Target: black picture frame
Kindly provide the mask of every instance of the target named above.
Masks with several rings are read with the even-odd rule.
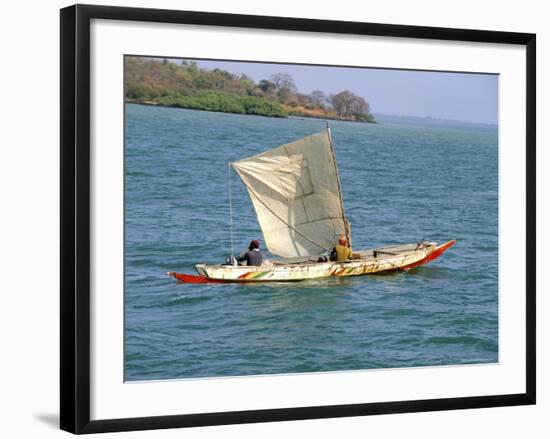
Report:
[[[535,313],[536,261],[535,227],[536,207],[536,113],[536,34],[352,22],[167,10],[81,5],[74,5],[61,10],[60,30],[61,140],[61,212],[60,363],[60,428],[76,434],[152,429],[339,417],[536,404],[536,317]],[[248,28],[427,39],[521,45],[526,47],[526,189],[526,358],[525,393],[501,395],[308,407],[143,417],[138,418],[90,420],[90,411],[90,133],[90,23],[91,19],[120,20]]]

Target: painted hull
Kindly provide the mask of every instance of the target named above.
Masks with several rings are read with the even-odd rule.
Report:
[[[211,265],[199,264],[195,266],[199,276],[171,272],[167,274],[185,283],[216,283],[239,282],[281,282],[298,281],[335,276],[341,277],[385,273],[397,271],[405,271],[432,261],[439,257],[442,253],[455,244],[455,239],[440,245],[432,242],[420,244],[407,244],[357,252],[362,258],[341,262],[324,262],[274,263],[257,267],[244,266]]]

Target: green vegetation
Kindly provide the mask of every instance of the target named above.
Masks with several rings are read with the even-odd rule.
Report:
[[[291,76],[287,74],[277,74],[256,83],[245,75],[236,75],[221,69],[208,70],[199,68],[195,62],[182,61],[179,65],[173,61],[149,59],[138,57],[127,57],[125,68],[125,93],[127,102],[243,114],[250,114],[275,117],[299,116],[346,120],[362,122],[375,122],[368,103],[362,98],[347,90],[329,96],[317,90],[308,95],[299,93]]]
[[[208,90],[210,91],[201,91],[194,95],[189,96],[174,92],[165,93],[155,99],[155,101],[158,105],[179,107],[200,110],[214,111],[243,114],[251,114],[278,117],[288,117],[288,113],[280,103],[270,101],[266,99],[252,96],[243,96],[231,94],[226,92]]]

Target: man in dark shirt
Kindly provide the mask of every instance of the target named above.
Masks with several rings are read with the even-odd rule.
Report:
[[[263,262],[263,256],[259,249],[259,240],[252,240],[249,246],[247,251],[242,255],[237,258],[237,262],[246,262],[246,266],[261,266]]]

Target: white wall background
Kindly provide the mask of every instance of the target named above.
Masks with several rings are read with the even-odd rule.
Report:
[[[58,430],[58,366],[59,205],[59,120],[58,116],[59,92],[59,9],[71,3],[56,0],[47,2],[29,1],[3,3],[0,28],[0,292],[0,436],[5,437],[61,437],[67,434]],[[170,0],[144,1],[104,0],[96,3],[103,4],[346,20],[526,32],[537,32],[538,78],[538,273],[538,405],[533,406],[416,414],[393,415],[264,424],[110,434],[114,437],[170,438],[185,435],[190,438],[236,437],[243,438],[314,437],[461,438],[550,437],[550,424],[545,415],[550,414],[550,383],[547,372],[550,366],[548,343],[550,326],[546,318],[550,311],[544,292],[549,288],[545,269],[548,261],[539,250],[550,243],[544,224],[549,222],[548,192],[550,188],[550,178],[542,174],[550,165],[550,155],[542,146],[548,143],[549,87],[545,79],[550,76],[550,31],[545,2],[530,0],[515,2],[464,0],[449,2],[433,0],[393,0],[366,2],[343,0],[336,2],[298,2],[294,0],[263,2],[248,0]]]

